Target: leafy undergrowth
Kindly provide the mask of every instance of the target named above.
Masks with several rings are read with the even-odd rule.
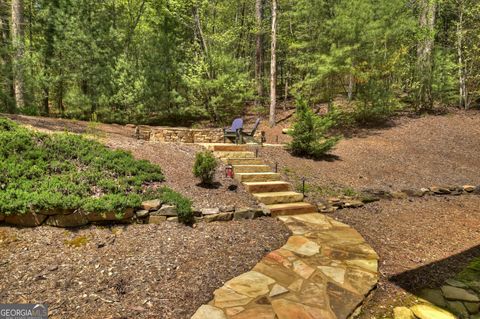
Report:
[[[26,129],[7,119],[0,118],[0,212],[6,215],[54,209],[81,209],[87,212],[122,212],[126,208],[137,208],[144,199],[161,198],[166,202],[180,206],[180,210],[190,211],[191,201],[165,187],[155,188],[149,187],[165,180],[160,167],[143,160],[135,160],[130,153],[118,150],[111,150],[98,142],[73,134],[44,134]]]

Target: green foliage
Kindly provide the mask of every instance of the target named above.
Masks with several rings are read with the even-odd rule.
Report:
[[[264,20],[257,26],[255,16],[255,1],[196,1],[182,0],[160,1],[127,0],[105,1],[25,0],[25,41],[26,53],[21,64],[25,67],[26,107],[22,110],[15,110],[13,93],[12,42],[7,36],[0,40],[0,111],[9,112],[19,111],[30,114],[51,114],[90,121],[95,113],[101,122],[189,125],[207,119],[222,124],[241,114],[252,101],[265,101],[267,96],[258,97],[253,94],[256,65],[256,34],[263,35],[260,69],[262,75],[260,82],[265,90],[268,82],[270,49],[269,36],[271,15],[269,2],[263,2]],[[379,122],[388,117],[399,96],[415,105],[424,78],[418,68],[417,58],[419,42],[427,38],[434,38],[432,80],[427,73],[424,77],[432,84],[433,99],[442,103],[457,104],[458,100],[460,70],[465,76],[468,106],[478,106],[480,99],[480,4],[473,0],[455,1],[451,0],[437,1],[436,25],[434,31],[418,27],[421,1],[397,0],[279,0],[277,57],[278,97],[287,100],[292,96],[303,96],[311,105],[332,100],[339,95],[348,96],[358,108],[358,122]],[[3,34],[8,35],[9,5],[0,6],[0,17]],[[266,111],[261,102],[255,111],[260,114]]]
[[[212,152],[208,151],[203,152],[197,152],[194,164],[193,171],[195,177],[200,178],[202,184],[209,185],[213,183],[215,172],[218,164]]]
[[[302,156],[307,156],[315,158],[320,158],[337,144],[340,139],[338,136],[330,137],[326,135],[329,128],[333,126],[335,122],[331,116],[326,116],[320,117],[315,114],[305,101],[300,100],[297,104],[296,116],[292,131],[289,133],[292,137],[292,141],[288,146],[289,150],[295,155]]]
[[[117,150],[113,151],[95,141],[74,134],[57,134],[47,135],[27,130],[4,118],[0,118],[0,212],[7,214],[25,213],[32,210],[67,209],[82,209],[89,212],[122,212],[126,208],[139,207],[143,198],[145,183],[164,181],[164,177],[160,168],[146,161],[136,161],[130,153]]]
[[[163,202],[176,206],[177,210],[178,221],[187,225],[194,223],[194,217],[192,207],[192,202],[188,199],[178,193],[171,190],[167,188],[163,188],[161,192],[161,196],[160,197]]]

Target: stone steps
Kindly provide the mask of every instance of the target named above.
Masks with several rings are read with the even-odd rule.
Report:
[[[302,202],[296,203],[289,203],[279,204],[267,205],[266,207],[270,212],[271,216],[274,217],[289,215],[295,215],[313,213],[317,213],[317,208],[310,203]]]
[[[235,158],[255,158],[255,154],[254,152],[246,151],[236,152],[238,151],[215,151],[214,154],[217,157],[222,159]]]
[[[228,158],[224,159],[225,162],[230,165],[264,165],[264,161],[260,158],[235,158],[231,157],[233,158]]]
[[[303,194],[291,191],[285,192],[276,192],[258,193],[254,193],[253,196],[260,202],[267,205],[280,204],[291,203],[302,202],[304,197]]]
[[[265,172],[261,173],[236,173],[235,175],[235,179],[240,182],[262,182],[275,181],[279,181],[281,177],[280,178],[280,174],[271,172]]]
[[[248,192],[253,193],[257,193],[278,192],[283,192],[290,191],[292,187],[291,188],[291,184],[283,181],[272,181],[270,182],[244,182],[243,184]]]
[[[204,144],[204,145],[208,150],[216,152],[220,151],[223,152],[240,152],[251,151],[251,147],[249,145],[243,144],[239,145],[235,144]]]
[[[272,171],[269,165],[234,165],[234,172],[237,173],[253,173],[270,172]]]

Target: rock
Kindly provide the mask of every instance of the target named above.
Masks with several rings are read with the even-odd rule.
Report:
[[[367,188],[362,191],[363,194],[369,195],[373,197],[386,198],[390,198],[390,192],[386,190],[382,189]]]
[[[324,209],[323,209],[318,210],[322,213],[334,213],[337,209],[338,211],[338,207],[330,206],[331,207],[327,207]]]
[[[391,197],[395,199],[404,199],[408,198],[408,195],[406,193],[397,191],[395,191],[390,193]]]
[[[456,319],[456,316],[447,311],[435,306],[426,304],[421,304],[411,307],[410,309],[414,314],[417,317],[421,319]]]
[[[422,290],[421,290],[418,295],[419,297],[428,301],[439,307],[446,307],[446,302],[442,292],[440,289],[433,289],[427,288]]]
[[[16,226],[27,227],[34,227],[39,226],[44,222],[47,217],[48,216],[34,213],[26,213],[24,214],[6,215],[5,217],[5,221],[7,224],[11,224]]]
[[[202,305],[195,313],[191,318],[192,319],[227,319],[226,315],[224,313],[221,309],[208,305]]]
[[[73,209],[50,209],[46,210],[42,210],[41,209],[40,214],[49,216],[58,215],[69,215],[74,213],[76,211]]]
[[[135,213],[137,217],[138,218],[145,218],[149,216],[149,211],[147,210],[140,210]]]
[[[344,206],[346,208],[358,208],[364,206],[364,203],[362,201],[358,200],[348,200],[350,201],[345,201]]]
[[[447,195],[451,193],[451,191],[446,187],[442,187],[434,186],[429,188],[430,191],[437,195]]]
[[[178,223],[179,222],[178,217],[169,217],[168,216],[167,221],[172,222],[177,222]]]
[[[233,217],[233,220],[252,219],[258,218],[264,215],[263,212],[263,211],[256,209],[244,208],[240,208],[235,210]]]
[[[204,217],[204,221],[208,223],[210,222],[223,221],[228,221],[232,220],[233,216],[233,213],[221,213],[212,215],[207,215]]]
[[[468,285],[465,284],[457,280],[453,279],[448,279],[444,282],[448,285],[460,288],[468,288]]]
[[[148,219],[149,223],[154,224],[160,224],[168,220],[166,216],[150,215]]]
[[[202,210],[201,208],[202,215],[211,215],[218,214],[220,213],[220,209],[218,208],[203,208]]]
[[[75,212],[75,213],[68,215],[57,215],[49,216],[45,223],[47,225],[57,227],[79,227],[88,224],[88,220],[84,213],[80,212]]]
[[[394,308],[394,319],[413,319],[415,318],[413,313],[409,308],[405,307],[398,307]]]
[[[289,238],[287,242],[282,248],[291,251],[300,255],[308,256],[312,256],[318,254],[320,250],[320,246],[315,242],[310,240],[305,237],[301,236],[296,236],[294,235]]]
[[[130,219],[134,216],[133,208],[129,208],[125,210],[123,214],[116,212],[104,212],[100,213],[96,212],[92,213],[88,213],[87,212],[86,217],[89,222],[97,222],[118,221],[122,221]]]
[[[270,292],[269,296],[272,297],[278,296],[288,292],[289,290],[278,284],[275,284],[272,288]]]
[[[286,128],[284,129],[282,129],[282,134],[289,134],[292,130],[293,129]]]
[[[154,211],[160,209],[162,203],[161,202],[159,199],[154,199],[156,200],[150,200],[142,202],[141,207],[143,210]]]
[[[235,206],[224,206],[220,208],[220,212],[234,212],[235,210]]]
[[[473,194],[475,194],[480,195],[480,185],[478,186],[476,186],[474,192],[473,190]]]
[[[153,216],[162,216],[173,217],[177,216],[177,209],[175,206],[169,205],[163,205],[159,210],[152,212],[150,212],[150,215]]]
[[[472,302],[478,302],[480,301],[479,297],[475,294],[462,288],[460,288],[446,285],[441,287],[441,289],[446,299],[452,300],[456,300]]]
[[[402,189],[402,192],[406,194],[411,197],[423,197],[428,191],[428,189],[421,188],[423,189]]]
[[[225,287],[231,289],[237,293],[251,298],[256,298],[268,294],[270,290],[269,287],[270,285],[275,283],[275,280],[263,274],[256,271],[249,271],[238,276],[232,279],[225,283]]]
[[[468,311],[462,302],[456,301],[447,301],[447,307],[451,312],[455,314],[461,318],[467,318],[469,317],[469,313]]]
[[[474,314],[480,312],[480,303],[467,302],[463,302],[464,306],[465,306],[469,313]]]
[[[464,191],[469,193],[474,192],[476,187],[472,185],[464,185],[463,188]]]

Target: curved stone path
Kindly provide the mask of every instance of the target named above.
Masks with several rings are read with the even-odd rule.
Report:
[[[192,319],[307,319],[341,319],[349,317],[362,302],[367,294],[375,287],[378,279],[378,256],[357,231],[346,225],[319,213],[311,213],[302,215],[284,216],[279,217],[293,233],[284,246],[268,254],[250,271],[230,280],[214,292],[214,299],[199,308]]]

